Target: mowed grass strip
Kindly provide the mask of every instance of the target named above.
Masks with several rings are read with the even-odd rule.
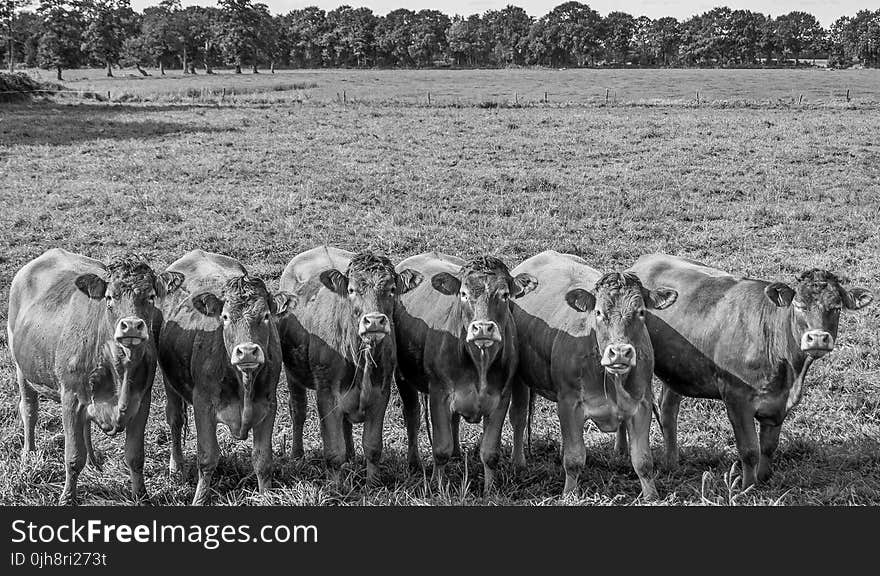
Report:
[[[382,250],[395,259],[433,248],[465,257],[490,252],[512,265],[546,248],[579,254],[600,270],[625,268],[640,254],[662,251],[695,258],[742,275],[785,280],[806,267],[825,267],[847,274],[853,286],[880,287],[880,240],[876,223],[880,209],[880,116],[869,110],[614,108],[435,109],[387,106],[297,105],[180,106],[88,104],[3,107],[0,129],[0,318],[4,326],[9,282],[18,267],[50,247],[59,246],[99,258],[122,249],[139,249],[162,268],[193,247],[234,255],[273,287],[290,257],[319,243]],[[842,315],[838,350],[812,368],[807,396],[785,424],[773,479],[765,486],[739,494],[734,436],[720,403],[686,399],[680,417],[681,468],[673,473],[662,467],[662,441],[655,423],[651,440],[663,504],[880,504],[880,374],[878,304],[861,313]],[[560,500],[563,479],[556,407],[538,400],[529,472],[517,479],[505,461],[498,494],[483,499],[480,462],[472,452],[480,427],[463,424],[463,443],[472,455],[453,465],[450,489],[439,491],[405,469],[405,432],[395,391],[386,418],[382,489],[365,492],[362,460],[336,474],[325,473],[313,398],[306,428],[307,456],[299,462],[289,459],[287,393],[282,380],[275,437],[276,489],[259,496],[250,462],[250,442],[236,442],[221,428],[222,459],[217,475],[218,504],[629,504],[638,501],[639,483],[627,459],[613,455],[613,437],[587,424],[588,457],[578,497]],[[55,504],[63,483],[61,420],[57,404],[42,401],[36,459],[26,467],[18,465],[22,438],[16,383],[4,333],[0,334],[0,504]],[[185,453],[192,470],[183,484],[168,477],[169,440],[164,419],[164,395],[160,379],[154,388],[147,442],[146,484],[157,504],[188,504],[194,491],[195,432],[189,422]],[[103,473],[87,468],[79,486],[85,504],[129,504],[121,441],[94,434],[106,461]],[[430,447],[423,427],[420,448],[430,477]],[[506,425],[503,449],[508,456],[512,439]]]

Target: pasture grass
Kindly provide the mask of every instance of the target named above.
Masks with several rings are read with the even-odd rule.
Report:
[[[298,104],[285,100],[224,103],[101,103],[62,99],[55,103],[2,106],[0,117],[0,320],[5,325],[9,282],[18,267],[54,245],[99,258],[126,248],[145,252],[159,269],[194,247],[235,256],[274,289],[283,267],[296,253],[324,242],[349,249],[374,248],[396,259],[431,249],[466,256],[486,252],[500,256],[512,266],[547,247],[580,255],[600,269],[625,268],[641,254],[660,251],[695,258],[742,275],[785,280],[807,267],[825,267],[847,274],[852,286],[879,287],[880,271],[880,116],[873,106],[798,108],[655,106],[496,107],[407,105],[403,96],[342,103],[316,95],[334,91],[326,77],[345,75],[340,71],[295,80],[317,83]],[[681,467],[673,472],[662,466],[662,439],[655,423],[651,432],[661,505],[880,504],[880,306],[862,312],[842,316],[838,350],[813,366],[805,399],[784,425],[773,478],[767,485],[741,492],[733,434],[721,403],[685,399],[680,418]],[[365,490],[363,458],[335,474],[325,471],[313,397],[306,426],[306,457],[289,459],[287,392],[282,378],[275,436],[275,489],[259,496],[246,442],[235,441],[220,427],[222,455],[216,486],[218,504],[463,505],[480,504],[639,504],[639,483],[627,459],[614,455],[612,436],[586,424],[587,464],[577,497],[559,498],[564,481],[555,406],[538,399],[529,470],[518,478],[504,461],[497,494],[482,495],[482,466],[472,451],[480,427],[462,423],[462,439],[469,456],[450,465],[450,485],[440,490],[430,485],[430,446],[422,426],[421,449],[427,476],[408,474],[400,402],[395,390],[386,417],[382,488]],[[26,467],[19,464],[22,431],[17,409],[18,395],[4,331],[0,335],[0,504],[55,504],[63,484],[61,420],[57,404],[41,402],[37,454]],[[181,482],[168,476],[169,445],[161,381],[156,382],[147,436],[146,482],[155,504],[188,504],[194,492],[195,432],[189,422],[185,452],[191,473]],[[80,499],[87,504],[129,504],[121,441],[95,432],[95,442],[105,461],[102,473],[87,467],[80,482]],[[776,71],[772,83],[781,86],[789,74],[843,74],[838,72]],[[507,72],[510,85],[530,82],[532,71]],[[353,78],[371,74],[403,84],[393,72],[357,72]],[[485,71],[484,83],[501,82],[498,71]],[[512,438],[507,424],[502,448],[508,457]],[[276,74],[275,82],[293,82],[288,74]],[[427,73],[407,72],[406,81]]]

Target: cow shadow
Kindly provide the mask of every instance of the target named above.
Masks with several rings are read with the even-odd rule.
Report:
[[[197,109],[201,115],[207,107],[183,106],[100,105],[90,104],[66,105],[49,103],[35,105],[17,105],[4,107],[3,120],[0,124],[0,149],[5,147],[42,145],[51,146],[64,146],[93,141],[108,140],[144,140],[157,138],[172,134],[213,133],[235,132],[238,128],[210,126],[202,119],[197,117],[190,121],[159,120],[156,115],[169,112],[186,112]]]

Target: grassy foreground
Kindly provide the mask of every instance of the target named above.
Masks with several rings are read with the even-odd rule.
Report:
[[[274,288],[285,264],[294,254],[320,243],[383,250],[395,259],[430,249],[467,256],[485,252],[502,256],[511,266],[546,247],[579,254],[601,269],[624,268],[644,252],[663,251],[696,258],[743,275],[786,280],[805,267],[822,266],[847,274],[853,286],[880,287],[880,140],[880,114],[873,106],[835,109],[644,107],[427,108],[378,103],[300,102],[171,105],[66,103],[0,107],[0,320],[5,328],[8,285],[17,268],[53,245],[101,258],[122,248],[138,248],[162,268],[193,247],[234,255]],[[681,468],[673,474],[657,465],[657,488],[666,504],[880,504],[880,306],[842,317],[838,350],[812,367],[808,393],[784,427],[771,483],[740,494],[733,434],[720,403],[685,400],[680,419]],[[405,432],[395,391],[386,420],[383,488],[365,492],[363,461],[333,477],[323,471],[316,411],[311,403],[304,460],[288,459],[286,388],[282,380],[275,437],[276,487],[268,496],[257,495],[247,442],[234,441],[221,427],[222,458],[217,477],[218,504],[629,504],[638,501],[639,483],[628,462],[612,454],[613,437],[586,425],[588,456],[578,498],[559,499],[564,479],[555,406],[539,399],[529,473],[516,479],[505,461],[498,494],[483,500],[480,461],[474,456],[451,466],[452,486],[442,494],[405,470]],[[0,504],[54,504],[63,484],[61,420],[57,404],[42,402],[36,462],[22,469],[18,463],[22,438],[17,406],[18,396],[4,330],[0,336]],[[161,385],[156,385],[147,436],[146,483],[157,505],[187,504],[193,496],[194,477],[179,485],[168,476],[169,446]],[[103,473],[85,469],[79,495],[86,504],[128,503],[120,440],[95,434],[96,443],[106,460]],[[463,444],[472,449],[480,428],[462,424]],[[190,422],[185,454],[194,463],[196,434]],[[655,462],[663,455],[657,424],[652,429]],[[422,451],[430,473],[430,448],[423,426]],[[504,450],[510,454],[510,429],[505,426]]]

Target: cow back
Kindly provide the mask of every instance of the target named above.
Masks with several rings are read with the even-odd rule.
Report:
[[[10,289],[8,328],[13,358],[24,373],[26,378],[37,387],[41,385],[56,389],[63,374],[84,381],[97,361],[103,341],[110,336],[111,330],[104,326],[104,302],[91,299],[77,288],[75,282],[80,275],[92,273],[104,277],[108,276],[106,267],[99,261],[60,249],[52,249],[33,260],[20,269],[13,279]]]

